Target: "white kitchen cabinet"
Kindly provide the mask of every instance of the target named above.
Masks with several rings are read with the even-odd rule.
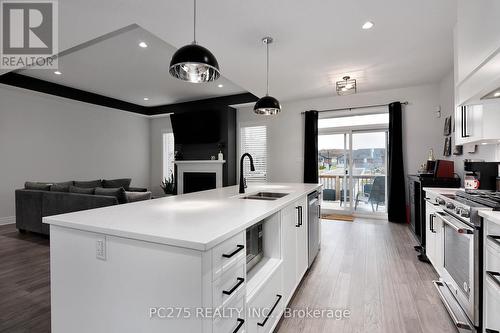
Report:
[[[307,220],[307,198],[304,198],[286,207],[282,210],[283,246],[283,287],[284,296],[287,302],[291,297],[300,281],[307,270],[308,266]]]
[[[426,200],[426,254],[431,263],[437,272],[441,275],[443,268],[443,223],[439,215],[439,205],[436,204],[429,200]]]
[[[500,47],[500,2],[497,0],[458,0],[455,50],[458,62],[457,75],[458,82],[462,81],[493,53]]]
[[[484,104],[468,105],[457,107],[455,114],[455,143],[460,145],[467,144],[480,143],[478,142],[497,143],[500,138],[500,132],[498,129],[498,125],[500,122],[500,101],[492,100],[494,101],[484,101]]]

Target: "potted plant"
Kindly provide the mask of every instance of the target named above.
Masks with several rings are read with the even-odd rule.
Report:
[[[166,195],[174,195],[175,193],[175,185],[173,173],[170,173],[170,176],[162,181],[161,187]]]

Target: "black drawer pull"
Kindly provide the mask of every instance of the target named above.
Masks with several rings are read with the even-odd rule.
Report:
[[[272,313],[275,309],[280,301],[282,297],[283,296],[278,294],[277,297],[277,299],[275,303],[264,320],[260,323],[258,323],[259,326],[264,327],[270,317]]]
[[[223,294],[230,295],[245,281],[243,278],[237,278],[237,282],[238,281],[229,291],[225,290],[223,290]]]
[[[232,252],[233,253],[227,254],[222,254],[222,257],[226,258],[230,258],[237,254],[239,252],[244,249],[244,245],[237,245],[237,249]]]
[[[242,319],[238,318],[237,320],[238,324],[234,331],[231,333],[237,333],[243,325],[245,321]]]
[[[486,331],[485,329],[486,333],[500,333],[498,330],[486,329]]]
[[[500,288],[500,273],[496,272],[488,271],[486,271],[487,275],[494,281],[499,288]]]

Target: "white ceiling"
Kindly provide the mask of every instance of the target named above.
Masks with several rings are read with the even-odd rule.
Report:
[[[243,88],[257,95],[265,93],[265,49],[259,40],[268,34],[277,40],[271,46],[271,94],[283,101],[294,99],[335,95],[333,82],[348,74],[357,79],[360,92],[437,82],[452,69],[453,56],[452,47],[452,31],[456,16],[456,0],[307,0],[258,0],[246,1],[224,0],[198,0],[198,43],[207,47],[216,55],[224,76]],[[177,48],[190,42],[192,38],[192,2],[185,0],[150,0],[146,2],[134,0],[59,0],[60,49],[63,50],[131,24],[135,23]],[[373,29],[365,31],[360,28],[367,19],[376,23]],[[142,82],[137,81],[137,88],[141,88]]]
[[[141,28],[137,26],[121,33],[113,34],[108,38],[97,41],[89,46],[76,50],[60,57],[58,67],[62,75],[55,75],[53,70],[30,69],[19,71],[21,74],[95,93],[144,106],[155,106],[242,93],[247,92],[222,76],[217,81],[206,84],[196,84],[183,81],[173,78],[169,73],[169,62],[176,49],[167,43]],[[149,46],[143,49],[137,45],[141,42],[145,42]]]

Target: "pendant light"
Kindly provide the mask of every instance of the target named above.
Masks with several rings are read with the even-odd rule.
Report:
[[[266,37],[261,40],[266,45],[267,53],[267,62],[266,85],[266,96],[259,99],[256,103],[254,107],[254,111],[256,114],[267,115],[274,115],[281,112],[281,105],[277,99],[269,95],[269,46],[274,40],[270,37]]]
[[[190,82],[197,83],[211,82],[217,80],[220,76],[219,66],[216,58],[209,50],[201,46],[196,43],[196,0],[194,0],[194,36],[192,44],[184,46],[177,50],[171,58],[169,70],[170,74],[175,78]]]

